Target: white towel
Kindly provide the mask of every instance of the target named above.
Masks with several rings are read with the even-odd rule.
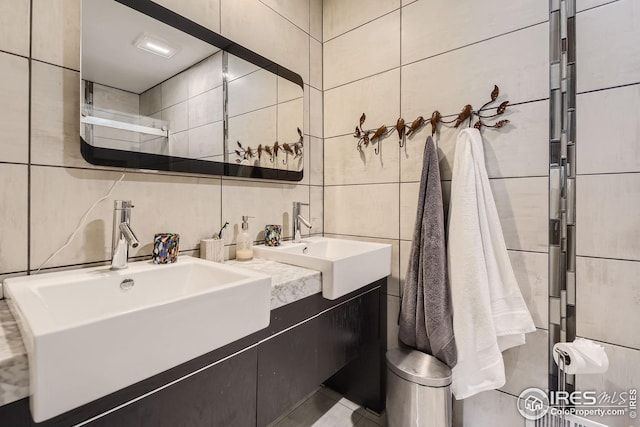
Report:
[[[536,330],[533,321],[523,299],[510,263],[495,203],[490,186],[485,165],[482,139],[477,129],[469,128],[461,131],[456,142],[449,213],[448,260],[453,312],[453,324],[458,354],[458,364],[453,368],[452,391],[457,399],[464,399],[482,391],[500,388],[505,382],[505,371],[501,351],[525,343],[524,334]]]

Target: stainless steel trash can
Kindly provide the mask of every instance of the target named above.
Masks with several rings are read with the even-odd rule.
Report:
[[[432,356],[415,350],[397,348],[388,351],[386,355],[387,371],[387,397],[386,401],[387,427],[451,427],[452,423],[451,371],[449,367]]]

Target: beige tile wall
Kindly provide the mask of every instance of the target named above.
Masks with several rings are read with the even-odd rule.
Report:
[[[583,2],[577,17],[577,154],[576,261],[577,335],[602,342],[610,360],[608,373],[601,375],[577,375],[576,382],[577,389],[613,392],[624,392],[639,386],[640,340],[637,326],[640,322],[640,289],[638,278],[640,271],[640,148],[640,45],[636,42],[640,37],[640,4],[633,0],[614,1],[595,0]],[[595,420],[613,427],[626,427],[634,424],[626,415]]]
[[[424,143],[429,131],[424,129],[408,140],[406,148],[399,148],[396,135],[389,136],[382,143],[382,155],[376,156],[371,146],[358,153],[352,133],[362,112],[368,116],[364,127],[375,128],[383,124],[393,125],[401,114],[410,123],[418,114],[428,117],[435,108],[446,114],[456,114],[467,103],[478,105],[487,100],[494,83],[501,88],[500,101],[508,99],[514,104],[506,114],[513,124],[500,131],[483,131],[487,167],[511,259],[526,301],[539,329],[528,337],[528,344],[505,354],[508,382],[501,392],[484,393],[476,398],[456,404],[456,425],[474,426],[485,425],[510,427],[525,424],[515,409],[515,398],[525,387],[547,384],[547,352],[548,292],[547,276],[548,160],[548,3],[532,0],[516,3],[505,0],[470,2],[380,0],[364,2],[324,0],[324,134],[325,234],[366,240],[375,239],[393,244],[392,276],[388,288],[388,346],[397,347],[397,317],[400,304],[398,284],[403,280],[408,261],[415,218]],[[444,195],[447,205],[457,130],[443,129],[437,136]]]
[[[0,140],[0,213],[0,274],[25,274],[36,269],[51,253],[60,247],[78,224],[84,212],[111,187],[121,174],[118,169],[90,166],[79,153],[79,56],[80,0],[34,0],[30,11],[29,2],[11,0],[0,4],[0,126],[3,130]],[[104,262],[109,256],[113,199],[122,198],[134,200],[133,227],[143,244],[133,252],[134,257],[150,254],[150,243],[155,232],[174,231],[181,233],[181,251],[197,254],[199,239],[211,236],[225,219],[231,222],[226,238],[231,255],[241,214],[256,216],[251,231],[257,240],[265,223],[288,223],[292,201],[311,202],[310,213],[314,234],[323,232],[322,56],[321,35],[322,22],[321,5],[316,1],[293,2],[248,0],[195,1],[157,0],[163,5],[303,75],[305,86],[305,179],[300,183],[270,182],[197,175],[130,171],[116,187],[112,195],[93,211],[71,244],[46,266],[59,267]],[[180,94],[167,85],[163,99],[182,98]],[[182,114],[185,128],[199,117]],[[184,97],[198,89],[188,87]],[[154,104],[152,95],[142,103]],[[310,92],[314,102],[308,102]]]

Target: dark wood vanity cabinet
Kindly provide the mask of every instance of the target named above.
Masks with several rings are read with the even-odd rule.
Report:
[[[325,300],[319,293],[271,311],[270,327],[208,354],[45,422],[34,425],[29,413],[28,398],[0,407],[0,425],[13,427],[32,426],[70,426],[93,419],[84,425],[94,427],[201,427],[264,427],[321,384],[325,383],[355,402],[380,413],[384,407],[383,360],[386,335],[386,310],[385,279],[335,301]]]
[[[87,425],[93,427],[139,427],[144,426],[165,427],[217,426],[242,427],[255,425],[257,348],[253,347],[196,374],[129,405],[104,416]]]
[[[262,427],[274,420],[291,406],[311,392],[319,385],[338,373],[351,362],[361,357],[368,358],[377,356],[371,352],[379,352],[381,347],[380,302],[380,290],[377,289],[336,307],[259,345],[258,350],[258,393],[257,424]],[[365,380],[366,374],[359,378],[349,374],[344,380],[356,382]]]

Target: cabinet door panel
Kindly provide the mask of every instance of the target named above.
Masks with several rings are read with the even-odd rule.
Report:
[[[316,318],[302,324],[259,345],[258,364],[258,401],[257,412],[258,426],[264,426],[274,420],[295,403],[310,393],[322,382],[317,376],[317,351],[318,319]]]
[[[319,377],[324,381],[360,355],[366,347],[377,342],[379,335],[379,291],[372,291],[332,310],[320,317],[319,352],[318,360],[319,366]]]
[[[256,425],[255,411],[256,405],[257,369],[257,348],[253,347],[203,371],[97,420],[88,425],[95,427],[212,427],[250,427]]]

